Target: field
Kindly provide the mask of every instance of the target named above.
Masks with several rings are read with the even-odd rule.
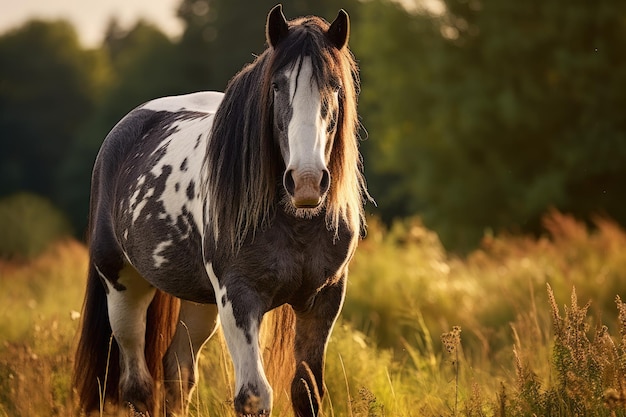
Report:
[[[618,296],[626,294],[626,233],[609,220],[598,217],[590,227],[554,211],[545,217],[545,235],[539,238],[524,236],[485,236],[481,248],[461,258],[445,252],[436,235],[415,219],[397,223],[387,230],[372,218],[368,236],[361,244],[352,265],[346,305],[329,344],[326,368],[327,395],[324,401],[325,416],[626,416],[626,307]],[[77,416],[70,389],[70,373],[75,330],[78,326],[87,261],[86,247],[70,239],[58,241],[37,257],[27,261],[0,261],[0,416]],[[191,416],[232,416],[232,373],[223,341],[217,336],[202,350],[200,384],[192,404]],[[284,404],[277,404],[275,415],[287,415]]]

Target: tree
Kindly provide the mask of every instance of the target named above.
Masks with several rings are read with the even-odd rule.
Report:
[[[437,53],[443,42],[436,24],[428,16],[412,15],[395,2],[372,1],[362,4],[360,12],[360,19],[352,25],[351,45],[360,65],[362,88],[359,105],[362,122],[365,128],[362,145],[366,175],[371,193],[377,202],[380,213],[386,221],[424,211],[426,203],[418,187],[419,156],[416,152],[416,147],[431,142],[425,136],[432,136],[430,129],[432,113],[430,109],[435,105],[437,98],[430,88],[437,73],[433,67],[438,61],[436,56],[428,53]]]
[[[112,21],[106,33],[103,48],[109,58],[114,74],[112,85],[103,99],[100,107],[107,115],[107,132],[122,117],[133,108],[146,101],[159,97],[184,93],[184,83],[181,79],[175,43],[153,25],[144,21],[140,20],[128,31],[120,29],[116,22]]]
[[[64,166],[61,174],[64,182],[73,184],[73,187],[65,188],[61,194],[64,209],[68,212],[77,230],[85,230],[87,219],[91,172],[97,153],[106,135],[119,120],[132,109],[149,100],[163,96],[181,94],[185,92],[181,78],[175,43],[152,24],[140,20],[127,30],[122,29],[114,19],[109,25],[101,51],[106,56],[110,74],[108,86],[88,120],[80,129],[77,139],[68,153],[68,162]]]
[[[371,165],[372,190],[386,219],[419,212],[428,226],[437,230],[448,247],[465,250],[476,244],[486,229],[519,228],[536,232],[542,213],[551,206],[585,217],[601,212],[626,224],[625,196],[620,187],[626,175],[626,115],[622,110],[626,104],[626,57],[621,53],[626,47],[626,3],[605,0],[592,4],[582,0],[563,2],[496,0],[446,0],[446,13],[434,19],[424,15],[412,15],[384,2],[365,3],[371,17],[363,22],[363,43],[358,45],[364,84],[362,113],[371,138],[366,148],[366,162]]]
[[[32,21],[0,37],[0,150],[0,196],[24,189],[49,196],[57,203],[56,193],[62,188],[70,185],[58,183],[58,169],[66,162],[65,157],[75,138],[75,132],[90,115],[94,108],[104,74],[100,69],[101,57],[96,51],[87,51],[82,49],[72,25],[64,21],[51,22]]]
[[[179,8],[178,15],[184,22],[185,29],[179,45],[180,55],[179,59],[183,67],[183,77],[187,80],[190,91],[205,89],[223,91],[230,78],[265,49],[265,21],[268,11],[277,4],[275,0],[260,0],[252,2],[245,0],[183,0]],[[288,0],[282,2],[284,12],[288,19],[310,14],[319,15],[332,22],[339,9],[335,2],[331,0],[316,1],[310,0],[304,1]],[[347,0],[341,5],[356,15],[359,2],[355,0]]]

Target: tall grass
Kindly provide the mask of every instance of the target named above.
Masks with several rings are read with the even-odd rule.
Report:
[[[597,217],[591,227],[554,211],[545,217],[545,235],[538,238],[513,235],[486,236],[480,248],[462,259],[446,252],[435,235],[415,219],[399,222],[389,229],[372,220],[367,238],[362,243],[352,264],[345,308],[329,342],[326,369],[327,395],[322,406],[326,416],[550,416],[555,415],[626,416],[626,306],[622,301],[626,288],[626,232],[609,220]],[[40,256],[28,262],[0,261],[0,416],[76,416],[69,389],[72,345],[82,298],[87,258],[85,247],[74,241],[61,241]],[[232,416],[233,372],[221,334],[208,343],[201,354],[200,383],[192,402],[190,416]],[[275,415],[289,415],[289,405],[277,404]]]
[[[15,261],[0,261],[0,416],[16,416],[71,415],[73,409],[70,398],[70,379],[72,342],[77,326],[78,312],[81,308],[87,261],[86,247],[72,240],[63,240],[52,246],[43,254],[29,262]]]

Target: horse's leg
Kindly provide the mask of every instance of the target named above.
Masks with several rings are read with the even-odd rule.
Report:
[[[299,417],[317,416],[325,390],[323,380],[324,365],[327,342],[333,326],[343,303],[345,287],[345,278],[342,278],[337,284],[326,287],[316,294],[313,303],[305,310],[296,310],[296,323],[295,348],[296,370],[291,388],[292,402],[295,415]]]
[[[135,411],[143,413],[152,411],[154,407],[153,388],[153,381],[147,366],[144,353],[146,326],[146,313],[155,293],[155,289],[146,281],[139,274],[132,266],[125,264],[119,273],[119,278],[114,286],[104,279],[108,286],[107,299],[107,304],[110,323],[113,334],[120,350],[120,400],[125,403],[131,404]]]
[[[215,333],[218,323],[218,311],[216,305],[208,304],[200,304],[188,301],[182,301],[177,328],[171,344],[164,358],[165,382],[167,397],[167,409],[168,415],[186,415],[191,393],[197,380],[198,353],[206,341]]]
[[[258,294],[254,291],[241,285],[234,289],[227,290],[226,286],[221,287],[211,265],[209,263],[207,269],[213,284],[218,304],[220,322],[234,366],[236,383],[234,403],[236,413],[240,416],[269,416],[271,412],[272,400],[272,389],[264,373],[259,343],[259,330],[262,317],[266,310]]]
[[[254,416],[269,416],[271,412],[273,392],[264,372],[259,344],[259,330],[262,317],[254,305],[249,305],[241,299],[227,301],[220,311],[220,318],[224,334],[235,369],[235,383],[236,381],[234,404],[237,415]]]

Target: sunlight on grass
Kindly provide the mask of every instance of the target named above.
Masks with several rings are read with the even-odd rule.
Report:
[[[16,261],[0,261],[0,341],[19,341],[31,339],[36,333],[50,331],[64,333],[69,333],[77,327],[72,318],[76,319],[81,307],[87,268],[87,252],[84,246],[74,240],[64,240],[55,245],[49,250],[28,263]]]
[[[72,341],[78,325],[77,317],[81,307],[87,267],[87,251],[83,245],[73,240],[63,240],[53,246],[46,252],[27,263],[15,261],[0,261],[0,411],[10,416],[27,416],[52,415],[52,410],[65,411],[72,410],[70,395],[70,382]]]
[[[486,236],[480,248],[462,259],[446,252],[435,235],[415,219],[397,223],[388,230],[374,220],[353,261],[344,311],[331,336],[326,363],[326,395],[322,404],[325,416],[429,416],[626,415],[626,308],[619,296],[626,294],[626,234],[613,222],[599,217],[592,228],[554,211],[545,217],[545,235],[538,238],[526,236]],[[75,409],[69,389],[76,316],[81,307],[87,261],[86,248],[68,239],[52,246],[47,252],[27,263],[0,261],[0,416],[74,415]],[[233,416],[234,372],[221,333],[201,351],[199,385],[191,401],[190,416]],[[291,416],[285,397],[277,402],[273,416]]]

